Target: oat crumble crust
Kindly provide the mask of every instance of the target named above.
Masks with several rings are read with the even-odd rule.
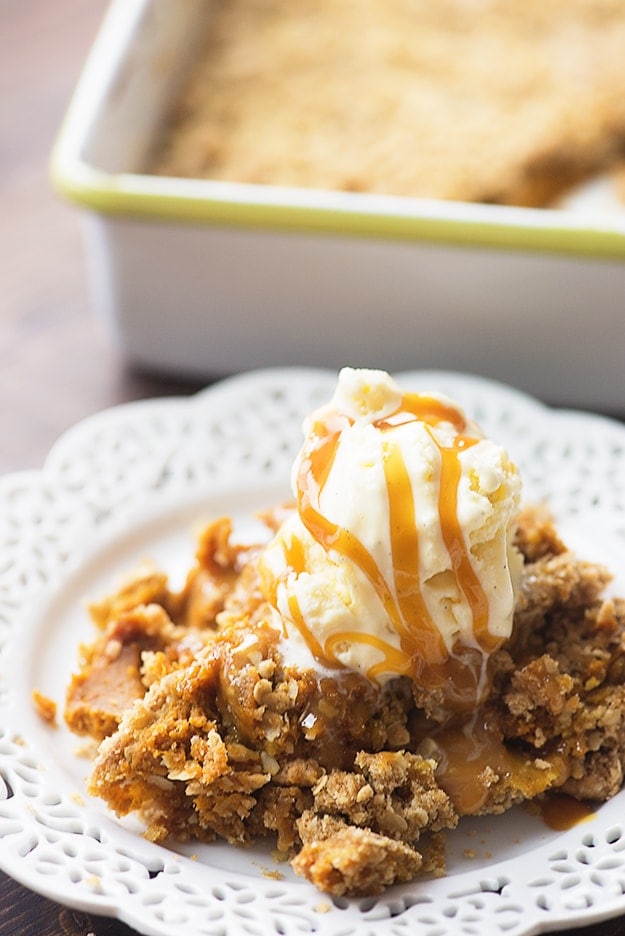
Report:
[[[362,676],[344,671],[323,675],[285,665],[280,653],[278,632],[267,624],[255,574],[255,550],[232,545],[230,520],[218,519],[200,537],[195,564],[182,591],[173,593],[163,573],[145,570],[91,610],[100,633],[94,643],[82,649],[81,667],[68,688],[65,717],[70,729],[101,742],[88,787],[120,815],[137,812],[151,841],[223,839],[238,846],[272,834],[279,854],[321,890],[336,895],[372,895],[418,874],[445,874],[444,832],[454,828],[462,815],[499,813],[520,802],[538,802],[554,790],[591,802],[608,799],[622,787],[625,756],[625,601],[601,597],[610,576],[603,568],[577,560],[560,541],[549,518],[541,510],[527,510],[519,518],[517,541],[525,562],[512,639],[491,657],[491,692],[476,713],[447,721],[435,697],[426,704],[406,678],[395,679],[380,691]]]
[[[620,0],[438,0],[306,0],[231,0],[213,5],[206,23],[205,40],[146,167],[149,172],[171,176],[527,206],[552,205],[569,187],[622,161],[625,145],[625,101],[622,64],[625,45],[625,10]]]

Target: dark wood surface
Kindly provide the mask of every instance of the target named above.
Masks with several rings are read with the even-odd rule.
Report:
[[[38,468],[58,435],[80,419],[109,405],[144,397],[193,392],[198,387],[183,381],[132,372],[100,328],[89,298],[78,211],[56,198],[48,183],[48,155],[77,76],[106,7],[106,0],[0,0],[0,473]],[[36,933],[41,936],[132,936],[133,930],[116,921],[69,910],[27,890],[0,872],[0,935],[7,936]],[[585,936],[613,936],[625,932],[625,917],[577,931]]]

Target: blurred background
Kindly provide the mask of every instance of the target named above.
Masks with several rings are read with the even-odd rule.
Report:
[[[0,472],[40,467],[49,448],[62,431],[89,414],[124,400],[191,389],[185,382],[158,382],[131,373],[94,316],[87,278],[80,212],[53,192],[49,179],[50,152],[84,61],[107,6],[106,0],[1,0],[0,11]]]

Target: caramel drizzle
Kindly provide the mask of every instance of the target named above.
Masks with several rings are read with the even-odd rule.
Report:
[[[383,658],[366,673],[370,679],[388,671],[401,675],[410,675],[426,688],[447,686],[450,694],[449,681],[455,680],[459,696],[476,698],[479,680],[475,671],[478,656],[481,665],[484,653],[490,653],[500,642],[490,634],[488,627],[488,599],[472,566],[458,517],[458,487],[461,475],[460,453],[480,441],[467,433],[467,424],[456,409],[435,398],[418,394],[406,394],[396,412],[373,424],[382,432],[409,422],[422,421],[440,453],[440,481],[438,503],[442,534],[457,582],[471,609],[474,635],[481,652],[472,647],[457,646],[451,659],[428,609],[420,587],[419,568],[419,539],[412,487],[400,446],[388,439],[383,440],[384,469],[389,498],[394,594],[370,553],[355,535],[324,516],[320,509],[320,497],[334,462],[342,431],[354,421],[336,412],[314,425],[310,443],[303,449],[298,480],[298,509],[301,520],[312,536],[327,551],[332,549],[354,562],[373,586],[393,627],[400,637],[400,650],[378,637],[361,632],[342,632],[327,639],[323,647],[307,627],[295,596],[289,597],[289,614],[316,659],[331,667],[341,667],[337,654],[343,643],[370,645],[380,650]],[[287,567],[297,573],[304,571],[305,561],[301,545],[294,541],[284,548]],[[457,432],[452,445],[444,446],[431,430],[442,422],[451,423]]]
[[[490,722],[487,714],[481,709],[467,722],[451,722],[429,731],[427,736],[436,753],[436,774],[438,783],[450,798],[459,815],[477,815],[489,795],[489,785],[484,780],[484,771],[489,767],[499,776],[500,781],[509,780],[514,792],[519,792],[524,799],[530,800],[547,790],[561,785],[570,774],[570,759],[559,751],[541,751],[539,765],[535,761],[536,754],[528,756],[527,752],[507,747],[501,729],[496,722]]]

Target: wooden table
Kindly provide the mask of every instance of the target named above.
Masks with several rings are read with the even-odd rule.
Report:
[[[48,185],[47,166],[49,152],[71,92],[106,5],[106,0],[0,0],[0,331],[0,473],[40,467],[49,448],[61,432],[80,419],[109,405],[144,397],[193,392],[198,387],[183,381],[132,372],[99,328],[89,298],[78,213],[55,196]],[[133,931],[121,923],[69,910],[30,892],[0,872],[0,936],[17,936],[36,932],[41,936],[132,936]],[[617,920],[578,930],[586,936],[615,936],[625,930],[625,916]]]

